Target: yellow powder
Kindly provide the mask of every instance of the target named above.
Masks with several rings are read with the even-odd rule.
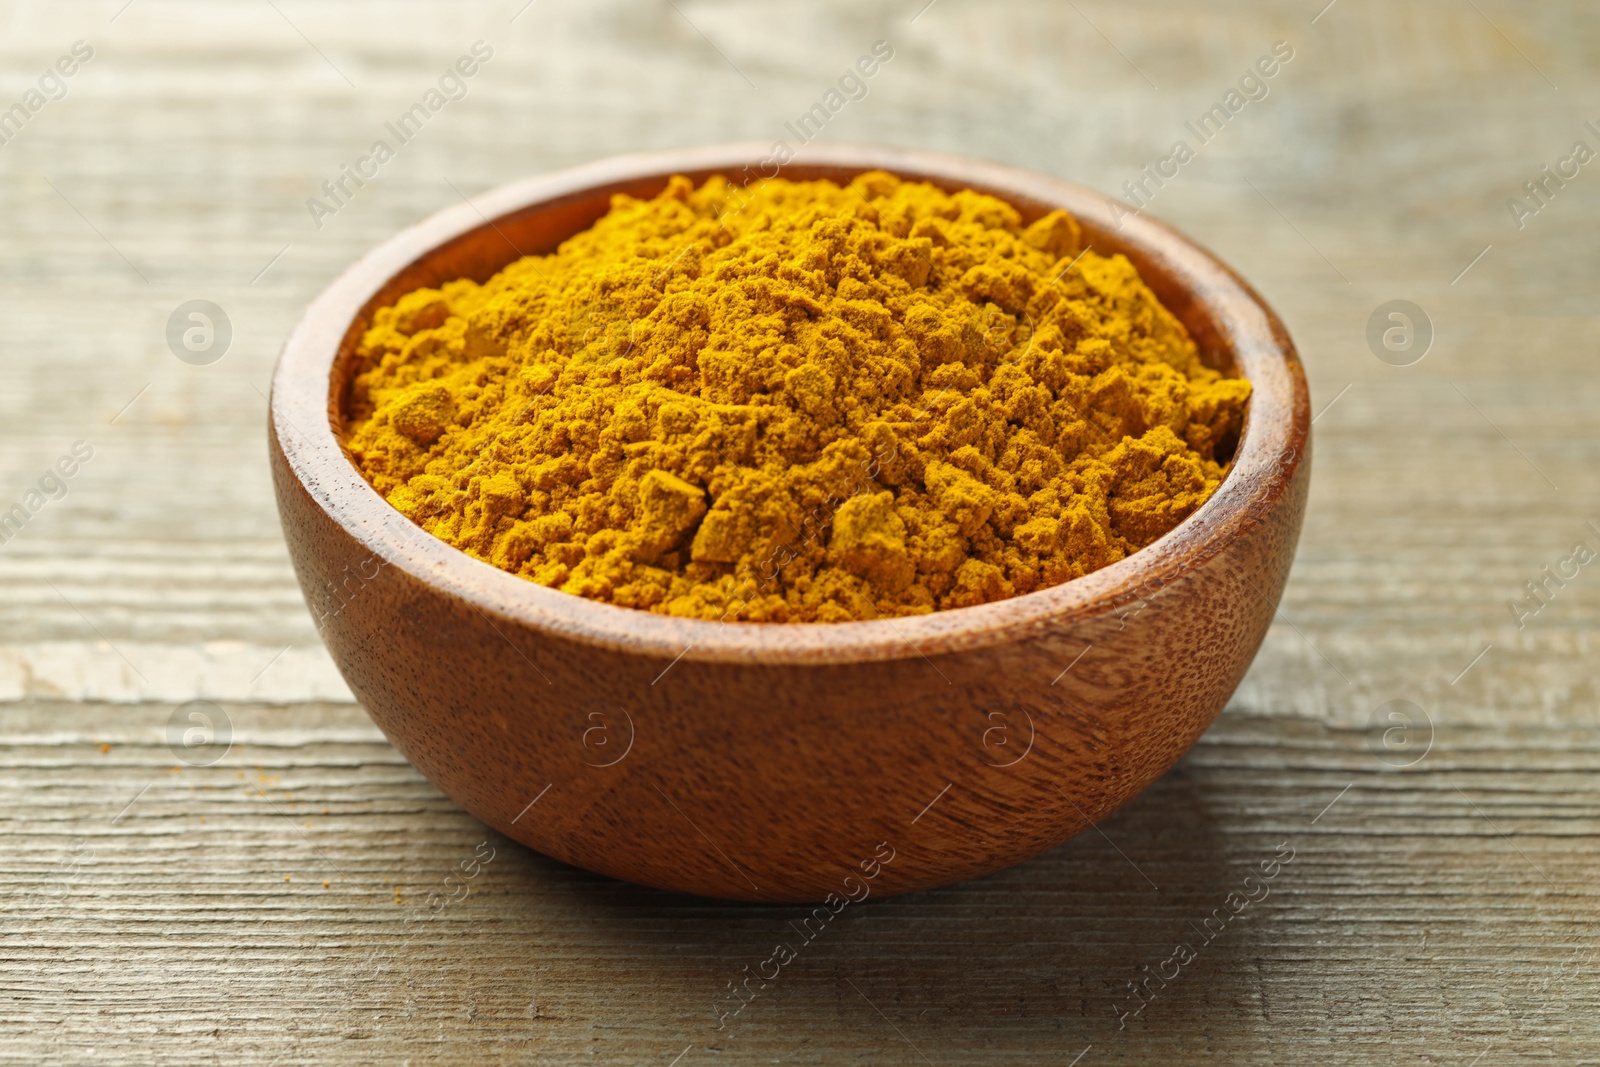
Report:
[[[1157,300],[1125,258],[1083,250],[1077,222],[1058,211],[1025,227],[1012,205],[967,190],[951,194],[876,171],[845,185],[772,179],[741,188],[677,177],[652,201],[616,196],[607,215],[549,255],[522,258],[482,285],[467,279],[413,292],[381,311],[361,342],[346,443],[363,475],[400,511],[433,534],[488,563],[546,586],[618,605],[695,618],[825,623],[921,613],[994,601],[1077,578],[1151,543],[1195,510],[1221,483],[1251,388],[1204,365],[1182,326]]]

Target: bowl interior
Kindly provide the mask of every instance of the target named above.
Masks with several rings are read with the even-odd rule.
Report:
[[[774,625],[680,619],[597,602],[537,585],[476,560],[404,519],[366,482],[342,446],[346,399],[358,367],[355,349],[377,310],[411,290],[464,277],[482,281],[525,254],[545,254],[604,215],[617,192],[647,199],[661,190],[671,175],[684,174],[697,182],[720,173],[737,182],[755,175],[769,147],[747,144],[665,151],[612,159],[502,187],[451,207],[395,236],[345,272],[312,305],[286,345],[273,384],[273,427],[288,469],[327,514],[380,558],[509,622],[599,645],[707,661],[839,663],[903,658],[1001,644],[1118,610],[1154,577],[1186,573],[1208,561],[1277,504],[1306,454],[1310,416],[1305,378],[1285,329],[1257,294],[1217,258],[1162,222],[1130,213],[1100,193],[1018,167],[915,150],[859,145],[808,145],[803,158],[782,167],[782,177],[845,181],[877,168],[953,191],[967,187],[1013,203],[1027,222],[1059,207],[1075,215],[1095,252],[1125,254],[1168,309],[1185,325],[1208,365],[1251,380],[1253,392],[1228,478],[1201,508],[1153,544],[1083,578],[992,603],[896,619],[809,625]]]
[[[354,352],[376,311],[416,288],[435,287],[462,277],[482,283],[522,256],[552,253],[564,240],[590,227],[608,212],[614,194],[650,199],[662,192],[672,174],[682,173],[698,184],[719,173],[738,184],[738,167],[711,165],[630,177],[579,190],[490,219],[486,216],[481,226],[430,249],[393,276],[362,306],[342,339],[330,380],[329,406],[337,428],[343,431],[352,381],[363,370]],[[1078,215],[1088,246],[1101,255],[1120,253],[1131,259],[1148,286],[1189,331],[1207,365],[1235,377],[1244,373],[1215,306],[1196,298],[1183,279],[1157,263],[1144,245],[1129,240],[1098,217]],[[913,165],[887,168],[903,179],[925,181],[950,193],[967,188],[1006,200],[1019,210],[1025,225],[1061,207],[1059,200],[1021,194],[1012,186],[998,187],[954,178],[940,171],[920,171]],[[842,185],[877,166],[799,161],[783,166],[780,177],[791,180],[829,180]]]

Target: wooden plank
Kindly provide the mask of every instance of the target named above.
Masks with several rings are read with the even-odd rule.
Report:
[[[1418,1057],[1461,1063],[1493,1044],[1504,1062],[1585,1056],[1600,989],[1593,975],[1595,894],[1585,844],[1600,832],[1600,735],[1593,726],[1442,729],[1432,752],[1412,769],[1394,770],[1375,756],[1364,733],[1230,713],[1171,775],[1100,828],[1026,865],[960,886],[851,908],[805,944],[795,926],[804,908],[721,905],[617,884],[532,855],[474,823],[409,768],[353,707],[228,707],[239,745],[212,768],[177,764],[162,737],[166,708],[13,704],[0,737],[4,990],[0,1049],[27,1048],[51,1061],[133,1062],[157,1047],[180,1058],[289,1063],[403,1060],[576,1062],[589,1056],[668,1061],[688,1045],[694,1058],[914,1062],[1063,1060],[1091,1044],[1100,1062],[1215,1055],[1251,1063]],[[782,941],[799,957],[719,1031],[714,1006]],[[1126,986],[1170,958],[1180,942],[1197,957],[1152,991],[1141,1014]],[[1228,893],[1261,889],[1243,879],[1291,849],[1263,899],[1231,917]],[[1209,941],[1196,930],[1219,907]]]

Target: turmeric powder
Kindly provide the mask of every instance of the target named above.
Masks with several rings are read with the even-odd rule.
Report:
[[[1027,225],[1013,205],[969,190],[953,192],[871,171],[846,184],[768,179],[742,187],[675,176],[653,200],[616,195],[607,214],[548,255],[521,258],[481,285],[467,278],[416,291],[379,310],[361,341],[346,428],[349,455],[378,492],[413,522],[478,559],[545,586],[618,605],[692,618],[784,622],[832,622],[909,615],[994,601],[1078,578],[1150,544],[1199,507],[1224,479],[1251,387],[1202,363],[1192,340],[1123,257],[1086,250],[1077,221],[1059,210]]]

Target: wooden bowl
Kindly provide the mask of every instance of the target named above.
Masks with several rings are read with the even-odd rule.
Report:
[[[844,181],[867,169],[998,195],[1031,219],[1058,207],[1075,214],[1096,251],[1125,253],[1214,364],[1243,374],[1255,387],[1231,474],[1205,506],[1153,545],[1079,580],[996,603],[901,619],[837,624],[756,624],[682,620],[600,603],[539,586],[479,562],[407,521],[362,478],[340,446],[341,413],[356,343],[376,310],[410,289],[466,276],[482,281],[522,254],[547,252],[603,215],[614,192],[649,198],[674,174],[756,176],[766,147],[735,145],[621,157],[506,186],[445,210],[391,239],[348,270],[313,302],[289,339],[273,378],[269,430],[278,504],[298,577],[329,649],[350,686],[388,737],[435,784],[493,829],[571,865],[648,885],[727,899],[842,902],[946,884],[1013,864],[1063,842],[1114,811],[1173,765],[1213,721],[1246,671],[1272,619],[1298,538],[1308,485],[1309,399],[1303,371],[1282,323],[1247,284],[1203,248],[1146,215],[1115,220],[1106,196],[1025,169],[925,152],[866,146],[808,146],[784,177]]]

